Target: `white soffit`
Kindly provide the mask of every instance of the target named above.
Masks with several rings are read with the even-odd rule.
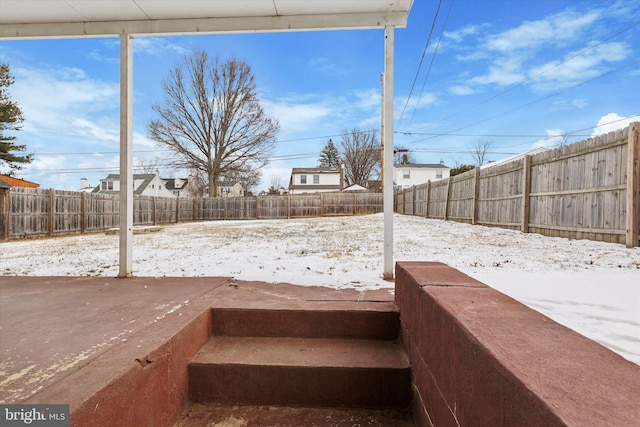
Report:
[[[121,34],[144,35],[153,35],[285,31],[380,28],[387,26],[406,27],[406,20],[414,0],[0,0],[0,38],[20,39],[25,38],[93,37],[116,36]]]

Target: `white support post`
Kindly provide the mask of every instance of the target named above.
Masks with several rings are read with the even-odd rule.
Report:
[[[383,179],[383,206],[384,228],[384,265],[383,278],[388,281],[394,278],[393,242],[393,125],[394,80],[394,26],[386,26],[384,31],[385,35],[384,62],[383,107],[383,133],[382,137],[384,142]]]
[[[120,196],[119,219],[119,272],[118,277],[132,277],[133,216],[133,157],[132,153],[133,137],[133,37],[128,34],[121,34],[120,39],[120,187],[119,192]]]

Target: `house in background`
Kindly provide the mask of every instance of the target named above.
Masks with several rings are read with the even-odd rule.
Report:
[[[289,190],[290,194],[314,193],[340,191],[344,186],[344,171],[340,168],[293,168],[292,171],[289,184]]]
[[[358,184],[353,184],[351,185],[346,187],[341,190],[343,192],[365,192],[369,191],[368,188],[362,186]]]
[[[523,153],[515,155],[495,161],[490,161],[479,167],[482,169],[484,169],[499,165],[508,163],[522,158],[526,155],[532,155],[548,151],[550,151],[546,148],[542,147],[538,147]]]
[[[449,178],[451,168],[445,165],[443,160],[439,163],[435,164],[410,164],[394,165],[394,183],[396,187],[402,189],[440,179]]]
[[[93,191],[95,187],[90,185],[87,179],[85,178],[81,178],[80,181],[80,192],[84,192],[89,193]]]
[[[241,197],[245,195],[245,191],[241,183],[236,181],[220,181],[218,184],[218,197]]]
[[[0,174],[0,180],[12,187],[33,188],[37,188],[41,185],[32,182],[21,179],[15,178],[8,175]]]
[[[133,174],[133,181],[134,195],[138,195],[162,197],[176,197],[171,191],[167,190],[165,185],[156,172],[155,174]],[[120,174],[110,174],[105,178],[100,180],[100,184],[93,189],[92,193],[115,194],[119,194],[120,190]]]
[[[161,180],[164,184],[167,190],[171,192],[174,196],[179,197],[193,198],[198,197],[204,197],[205,193],[205,184],[197,177],[191,175],[187,178],[161,178]]]

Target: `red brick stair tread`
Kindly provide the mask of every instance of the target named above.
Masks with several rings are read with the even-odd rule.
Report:
[[[214,336],[192,359],[191,365],[221,364],[275,366],[325,367],[373,369],[409,369],[409,360],[403,348],[394,342],[377,340],[336,339],[314,338],[294,338],[278,337],[274,338],[254,337],[226,337]]]

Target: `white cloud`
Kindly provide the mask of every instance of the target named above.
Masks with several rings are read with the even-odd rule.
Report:
[[[606,64],[620,61],[625,59],[632,53],[626,44],[617,42],[600,44],[584,53],[576,55],[585,49],[575,52],[571,52],[566,55],[566,62],[560,63],[560,61],[551,61],[539,66],[533,67],[529,69],[528,74],[530,78],[534,78],[533,87],[537,90],[553,90],[570,86],[597,76],[603,72]]]
[[[640,120],[636,114],[635,116],[623,117],[613,112],[605,115],[600,118],[595,129],[593,131],[591,136],[593,137],[615,131],[627,127],[630,123],[635,122]]]
[[[449,88],[449,92],[454,95],[464,96],[466,95],[470,95],[475,93],[475,90],[468,86],[464,85],[454,85]]]
[[[447,31],[442,34],[445,39],[449,39],[457,43],[462,42],[466,37],[470,35],[474,35],[478,34],[483,26],[470,24],[463,27],[455,31]]]
[[[547,129],[546,132],[548,136],[547,138],[541,139],[537,141],[533,144],[533,148],[545,148],[550,149],[555,148],[561,145],[563,141],[565,135],[565,131],[561,129]]]
[[[109,64],[119,64],[120,58],[116,55],[106,55],[104,50],[100,49],[94,49],[85,56],[97,62]]]
[[[527,21],[517,27],[489,37],[485,47],[490,50],[508,53],[518,50],[537,48],[547,44],[560,45],[576,40],[583,35],[587,28],[599,18],[600,14],[596,10],[588,13],[581,13],[569,10],[545,18],[537,21]]]
[[[49,69],[19,68],[14,71],[16,80],[13,90],[15,98],[22,108],[26,118],[23,131],[39,133],[50,136],[54,133],[61,135],[70,135],[83,134],[88,123],[96,121],[91,118],[94,114],[102,116],[111,116],[117,121],[119,104],[119,87],[117,83],[102,81],[88,78],[83,71],[75,68]]]
[[[275,101],[263,100],[262,103],[265,110],[269,115],[278,119],[282,133],[286,134],[295,132],[312,130],[317,127],[322,120],[330,116],[334,110],[331,105],[331,101],[324,99],[320,99],[312,102],[297,98],[283,98]]]
[[[590,103],[586,100],[581,98],[579,99],[564,99],[553,102],[549,109],[551,111],[563,111],[577,109],[581,109],[587,107]]]
[[[519,59],[515,57],[510,57],[508,58],[502,58],[495,60],[493,64],[489,67],[489,71],[487,74],[469,79],[467,83],[481,85],[496,84],[501,86],[505,86],[522,82],[526,77],[522,69],[521,63]]]
[[[253,191],[258,191],[267,190],[272,185],[279,185],[285,188],[288,188],[289,180],[291,175],[292,167],[296,167],[296,165],[290,166],[286,161],[272,161],[267,166],[262,169],[262,174],[261,181],[257,188]]]
[[[354,95],[356,99],[356,107],[364,109],[380,109],[382,100],[380,91],[376,89],[364,90],[366,91],[356,92]]]
[[[539,92],[555,90],[569,87],[599,75],[606,71],[606,66],[627,59],[631,54],[631,50],[625,42],[609,42],[587,49],[589,45],[593,46],[594,41],[608,18],[617,12],[609,9],[597,9],[585,10],[567,9],[534,21],[526,21],[514,27],[498,33],[482,35],[484,28],[468,26],[453,32],[448,37],[452,40],[462,41],[466,37],[472,35],[479,44],[475,46],[465,46],[466,52],[457,56],[456,60],[469,62],[488,60],[486,72],[481,71],[450,89],[451,94],[462,95],[474,90],[476,85],[494,85],[505,86],[522,83]]]
[[[330,75],[337,76],[343,76],[348,74],[349,70],[346,69],[329,61],[326,57],[316,57],[308,61],[308,66],[317,72]]]
[[[168,54],[173,54],[186,55],[192,52],[183,46],[172,42],[170,38],[157,36],[159,37],[136,37],[133,42],[134,50],[134,55],[141,54],[160,57],[165,56]]]

